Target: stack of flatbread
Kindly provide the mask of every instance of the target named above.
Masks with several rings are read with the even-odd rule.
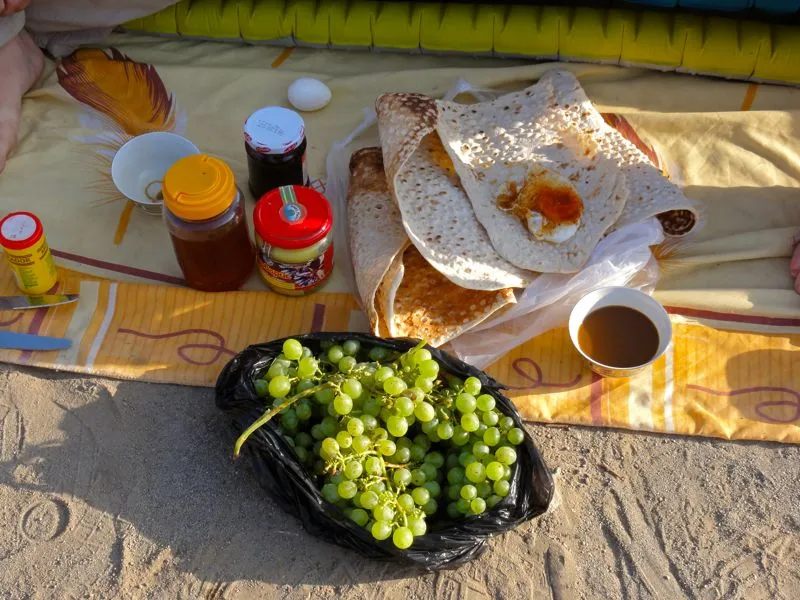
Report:
[[[359,150],[351,156],[348,213],[352,259],[359,294],[375,335],[421,338],[438,347],[515,303],[515,290],[527,287],[540,273],[576,273],[585,265],[599,241],[614,229],[657,216],[667,236],[680,237],[692,232],[699,218],[694,205],[650,161],[645,154],[605,122],[570,71],[549,71],[532,87],[480,104],[459,104],[408,93],[385,94],[376,101],[381,147]]]

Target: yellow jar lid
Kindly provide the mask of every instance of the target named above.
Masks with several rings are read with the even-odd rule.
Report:
[[[233,171],[224,161],[208,155],[196,154],[179,159],[167,172],[162,183],[162,193],[166,208],[178,218],[193,221],[199,221],[211,219],[221,214],[231,206],[237,193]]]

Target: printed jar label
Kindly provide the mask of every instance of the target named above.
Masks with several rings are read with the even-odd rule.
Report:
[[[323,283],[329,276],[333,269],[333,243],[320,256],[308,262],[299,264],[290,264],[275,261],[268,256],[270,247],[266,245],[260,249],[258,262],[261,275],[268,285],[285,293],[299,295],[308,292]]]

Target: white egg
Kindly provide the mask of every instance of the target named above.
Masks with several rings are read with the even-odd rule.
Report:
[[[528,211],[527,218],[527,227],[536,239],[553,243],[561,243],[567,241],[575,235],[578,229],[578,223],[552,225],[544,216],[537,212],[532,211]]]
[[[288,88],[288,100],[293,107],[300,111],[307,112],[319,110],[326,106],[330,102],[331,96],[331,91],[327,85],[321,81],[308,77],[301,77],[292,82]]]

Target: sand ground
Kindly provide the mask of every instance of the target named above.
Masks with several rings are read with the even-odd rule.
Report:
[[[549,514],[495,540],[482,558],[457,570],[428,575],[372,561],[314,539],[264,495],[244,463],[230,462],[231,434],[214,405],[212,390],[105,380],[0,366],[0,595],[1,599],[146,598],[225,600],[254,598],[475,599],[689,598],[794,599],[800,597],[800,447],[775,444],[739,443],[568,427],[529,426],[550,467],[558,472],[558,503]]]

